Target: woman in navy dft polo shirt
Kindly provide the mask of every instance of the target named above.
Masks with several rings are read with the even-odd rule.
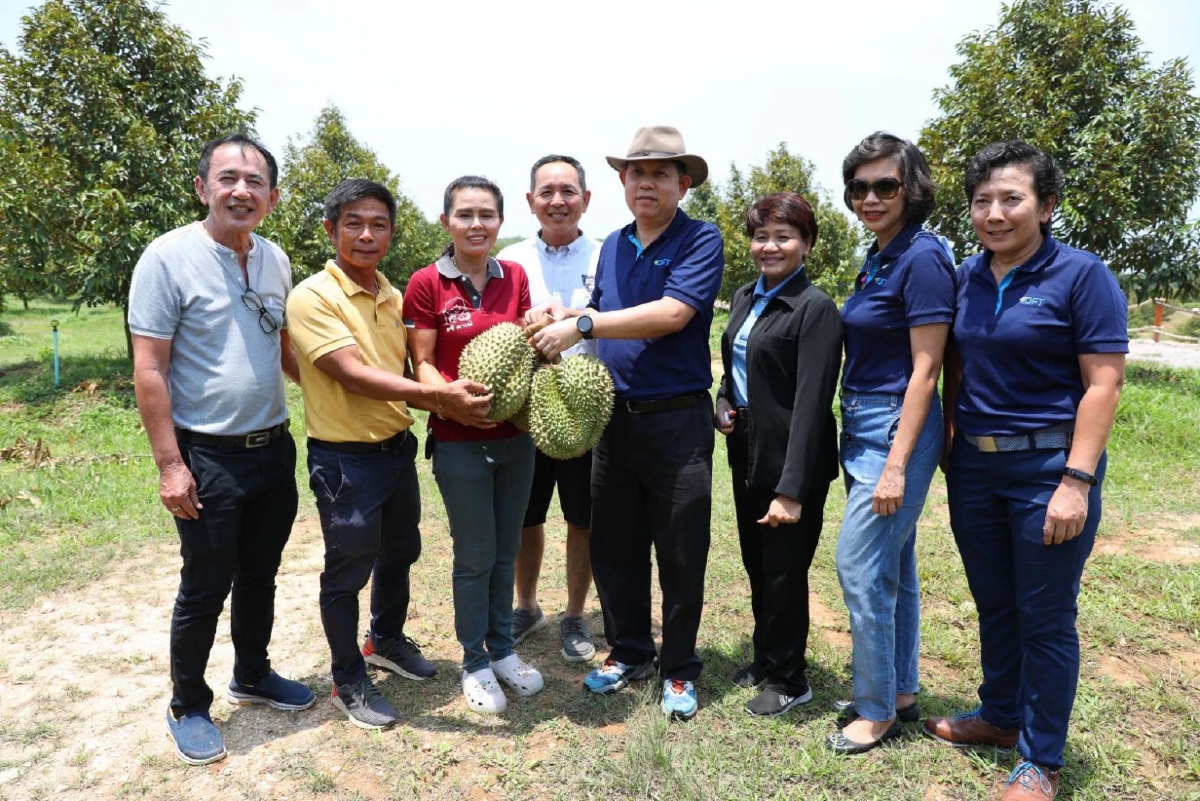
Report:
[[[860,753],[900,734],[900,721],[917,719],[919,598],[915,550],[916,527],[943,444],[943,423],[937,383],[955,300],[953,261],[941,240],[921,227],[934,205],[934,188],[924,156],[912,143],[884,133],[875,133],[856,146],[844,161],[845,202],[876,237],[842,314],[846,357],[843,368],[841,459],[849,496],[837,547],[837,568],[852,626],[854,699],[837,704],[853,720],[828,740],[829,748],[840,753]]]
[[[951,524],[979,615],[983,677],[980,709],[948,718],[929,718],[926,733],[955,745],[980,744],[1019,748],[1022,758],[1010,776],[1004,799],[1054,798],[1079,671],[1076,603],[1083,566],[1093,546],[1100,517],[1106,443],[1113,423],[1128,349],[1126,302],[1111,271],[1097,256],[1060,244],[1050,235],[1049,222],[1061,191],[1061,176],[1049,155],[1021,141],[987,145],[968,165],[965,184],[973,227],[985,250],[961,265],[953,353],[947,371],[946,396],[953,409],[953,442],[946,470]]]

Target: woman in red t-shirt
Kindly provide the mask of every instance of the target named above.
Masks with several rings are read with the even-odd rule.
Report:
[[[496,713],[506,708],[506,699],[497,679],[526,697],[542,690],[541,673],[515,655],[512,628],[514,564],[534,470],[534,447],[529,436],[507,422],[474,428],[432,414],[429,419],[433,450],[433,471],[448,514],[454,554],[453,583],[456,634],[464,649],[462,687],[469,709]],[[519,322],[531,305],[526,274],[518,263],[497,261],[489,256],[503,220],[503,198],[498,186],[483,177],[466,176],[453,181],[445,192],[441,224],[453,240],[440,259],[413,274],[405,294],[403,315],[410,330],[409,345],[418,381],[434,384],[457,380],[459,357],[467,342],[483,331],[501,322]]]

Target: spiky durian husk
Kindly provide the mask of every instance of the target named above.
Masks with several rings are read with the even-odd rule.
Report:
[[[529,411],[529,430],[537,447],[553,459],[565,459],[578,457],[596,445],[611,416],[613,403],[613,383],[608,369],[595,358],[587,355],[565,357],[560,364],[541,367],[535,374],[530,392]]]
[[[536,354],[526,339],[520,327],[512,323],[501,323],[477,335],[465,347],[459,360],[459,376],[488,386],[494,395],[489,419],[496,421],[507,420],[518,412],[527,400]]]

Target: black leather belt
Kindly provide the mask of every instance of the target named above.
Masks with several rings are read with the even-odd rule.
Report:
[[[375,442],[335,442],[325,441],[313,438],[308,438],[308,444],[329,450],[348,453],[372,453],[389,452],[400,447],[406,440],[409,434],[407,429],[387,439]]]
[[[289,421],[285,420],[278,425],[271,428],[242,435],[211,435],[175,427],[177,442],[188,443],[234,449],[253,449],[263,447],[272,441],[286,434],[289,428]]]
[[[634,414],[643,414],[688,408],[698,405],[704,399],[708,397],[706,393],[693,393],[669,398],[639,399],[617,399],[615,406],[619,410]]]

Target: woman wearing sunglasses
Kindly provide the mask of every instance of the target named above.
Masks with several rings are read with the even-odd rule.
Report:
[[[794,193],[775,193],[759,199],[744,215],[751,255],[760,277],[733,294],[728,326],[720,342],[724,372],[717,397],[717,427],[726,436],[742,558],[749,579],[754,620],[752,663],[738,671],[733,680],[742,688],[767,684],[744,708],[752,715],[773,717],[811,700],[805,656],[809,625],[808,572],[819,540],[828,488],[837,474],[836,426],[831,409],[841,358],[841,325],[836,304],[807,278],[803,265],[817,238],[817,222],[809,202]]]
[[[942,450],[943,424],[937,384],[955,301],[954,265],[945,242],[921,227],[934,205],[934,188],[924,156],[913,143],[879,131],[860,142],[843,161],[844,202],[875,237],[849,299],[842,309],[845,346],[841,402],[842,426],[841,457],[848,497],[836,554],[837,569],[849,613],[852,639],[853,701],[838,702],[838,709],[852,720],[840,731],[829,736],[828,746],[837,753],[862,753],[900,734],[900,722],[917,720],[919,600],[915,550],[916,523]]]

